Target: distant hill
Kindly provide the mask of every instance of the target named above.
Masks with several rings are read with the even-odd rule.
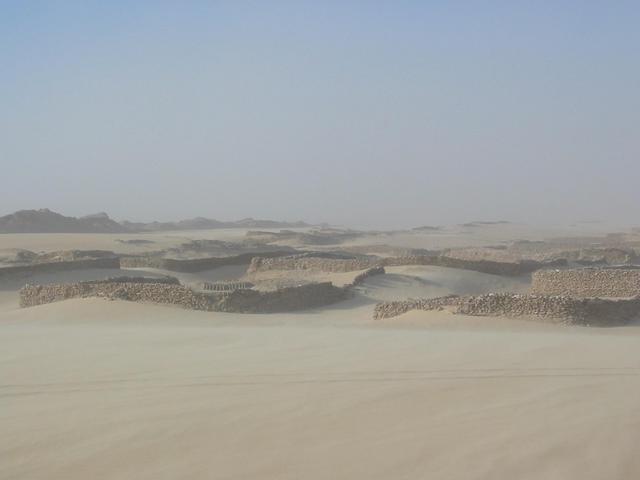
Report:
[[[133,232],[160,231],[201,230],[208,229],[233,228],[270,228],[274,229],[285,228],[300,228],[309,227],[310,225],[302,221],[296,222],[292,222],[265,220],[258,220],[250,218],[244,219],[237,221],[221,221],[199,217],[178,221],[174,222],[155,222],[145,223],[123,222],[121,224]]]
[[[258,220],[250,218],[229,222],[220,221],[201,217],[173,222],[154,222],[146,223],[126,221],[119,223],[112,219],[105,213],[100,213],[77,218],[62,215],[47,209],[23,210],[4,216],[0,218],[0,233],[129,233],[180,230],[196,230],[226,228],[299,228],[311,226],[303,222],[291,222],[264,220]]]
[[[117,222],[109,218],[107,214],[103,213],[78,218],[65,216],[47,209],[40,209],[38,210],[23,210],[1,217],[0,218],[0,233],[123,233],[128,232],[126,228]]]
[[[438,231],[442,229],[443,228],[439,226],[435,226],[426,225],[417,227],[411,229],[414,231],[424,232],[433,231]]]

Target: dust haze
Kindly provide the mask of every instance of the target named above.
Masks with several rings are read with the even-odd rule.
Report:
[[[396,2],[148,2],[21,2],[10,0],[0,6],[0,476],[8,480],[338,479],[539,480],[640,478],[640,188],[640,63],[640,6],[631,2]]]
[[[0,215],[23,209],[49,208],[75,217],[105,211],[120,221],[171,221],[198,216],[230,221],[250,217],[374,228],[405,228],[423,224],[447,224],[483,220],[508,220],[543,224],[603,220],[629,225],[640,199],[635,180],[640,175],[639,94],[640,68],[635,60],[638,41],[636,7],[582,5],[579,17],[571,7],[471,6],[463,10],[409,2],[372,9],[350,5],[277,2],[269,8],[223,2],[206,5],[115,8],[50,2],[46,8],[26,10],[14,4],[1,18],[4,72],[0,94],[0,139],[4,178],[0,196]]]

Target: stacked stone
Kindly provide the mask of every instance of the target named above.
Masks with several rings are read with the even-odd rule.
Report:
[[[152,254],[150,255],[131,255],[121,256],[120,261],[122,268],[154,268],[163,269],[165,265],[164,264],[164,259],[158,254]]]
[[[322,282],[303,285],[298,287],[292,287],[266,292],[251,290],[237,290],[222,298],[216,307],[221,311],[251,313],[271,313],[293,311],[324,306],[344,300],[348,297],[347,289],[336,287],[330,282]]]
[[[138,268],[144,267],[155,268],[178,272],[183,272],[190,273],[204,271],[223,266],[234,265],[241,265],[249,263],[254,257],[261,258],[276,257],[290,254],[290,251],[274,251],[270,252],[250,252],[231,256],[184,259],[168,258],[163,258],[164,251],[150,255],[128,256],[122,256],[121,263],[123,267]]]
[[[535,294],[554,295],[569,295],[579,297],[591,297],[624,298],[633,297],[640,294],[640,269],[622,268],[585,268],[581,269],[549,270],[542,270],[535,272],[532,278],[531,292]]]
[[[171,276],[154,277],[134,276],[120,276],[116,277],[109,277],[104,280],[84,282],[87,283],[106,283],[104,282],[113,283],[155,283],[170,284],[179,285],[180,283],[179,279],[175,277]]]
[[[250,290],[237,290],[228,295],[220,294],[198,293],[182,285],[171,283],[165,283],[92,281],[79,283],[26,286],[20,291],[20,305],[24,308],[74,298],[103,297],[101,298],[174,305],[185,308],[197,310],[248,313],[259,313],[282,312],[312,308],[337,302],[349,297],[346,289],[336,287],[330,282],[311,284],[268,292],[261,292]]]
[[[507,262],[501,262],[485,260],[475,260],[451,257],[444,255],[414,255],[398,257],[341,259],[318,257],[303,254],[285,256],[277,258],[254,258],[249,268],[249,273],[268,270],[315,270],[329,272],[347,272],[382,266],[428,265],[469,270],[498,275],[515,276],[527,274],[544,267],[566,265],[565,261],[560,260],[549,263],[543,263],[535,261]]]
[[[116,282],[79,282],[81,283],[65,284],[41,285],[36,286],[26,285],[20,292],[20,306],[25,307],[39,305],[74,298],[102,297],[102,298],[177,305],[187,308],[199,310],[213,310],[218,299],[216,296],[199,294],[181,285],[172,283]]]
[[[549,317],[563,319],[582,317],[583,313],[579,301],[570,297],[562,296],[549,296],[525,295],[502,293],[493,293],[484,295],[465,297],[458,307],[457,313],[469,315],[484,316],[506,316],[510,317],[531,316]]]
[[[446,307],[456,306],[460,302],[461,297],[454,295],[440,297],[416,299],[411,299],[404,301],[397,301],[383,302],[376,305],[373,317],[375,320],[395,317],[412,310],[441,310]]]
[[[453,307],[453,313],[475,316],[536,317],[562,323],[605,326],[622,325],[640,317],[640,297],[622,300],[592,299],[584,299],[565,296],[526,295],[503,293],[493,293],[484,295],[461,297],[442,297],[431,299],[408,300],[403,302],[385,302],[377,305],[374,311],[374,319],[388,318],[397,316],[411,310],[431,310],[443,308],[447,306]]]
[[[373,267],[368,269],[362,273],[356,276],[350,284],[345,287],[353,287],[361,284],[368,278],[372,276],[384,274],[386,273],[385,269],[381,266],[376,266],[378,267]]]
[[[93,258],[75,260],[34,263],[30,265],[21,265],[0,267],[0,277],[5,276],[28,276],[36,274],[63,271],[68,271],[86,269],[120,269],[120,259],[116,256],[111,257]]]
[[[275,258],[253,258],[249,270],[250,273],[270,270],[312,270],[328,272],[345,272],[363,270],[375,266],[379,263],[376,259],[370,258],[361,258],[345,259],[317,257],[302,254],[300,255],[292,255]]]
[[[390,257],[382,259],[381,263],[386,266],[417,265],[427,265],[468,270],[497,275],[516,276],[527,274],[544,267],[565,265],[566,261],[555,261],[551,263],[543,263],[535,261],[507,262],[503,262],[484,260],[475,260],[451,257],[444,255],[415,255],[404,257]]]

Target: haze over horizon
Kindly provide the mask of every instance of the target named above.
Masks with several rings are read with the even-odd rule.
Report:
[[[450,2],[389,2],[367,9],[364,2],[156,2],[30,2],[3,1],[0,19],[0,100],[1,216],[20,209],[47,208],[73,217],[105,211],[118,220],[167,221],[200,216],[229,221],[246,217],[389,228],[460,223],[475,220],[506,220],[538,223],[598,220],[633,224],[640,201],[640,65],[638,61],[640,6],[635,2],[533,2],[527,5],[498,2],[463,6]]]

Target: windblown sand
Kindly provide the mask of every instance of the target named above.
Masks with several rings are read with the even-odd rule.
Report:
[[[392,323],[371,325],[369,304],[295,315],[241,316],[185,311],[162,307],[93,299],[70,301],[22,310],[7,309],[1,316],[0,479],[137,479],[214,478],[299,479],[355,478],[618,479],[637,478],[640,468],[637,452],[640,433],[640,339],[635,328],[597,330],[543,326],[513,322],[457,318],[449,325],[450,314],[412,313]]]
[[[604,329],[555,326],[515,320],[465,317],[439,312],[411,312],[398,318],[375,322],[370,319],[375,300],[527,288],[527,281],[433,267],[393,267],[386,276],[369,278],[355,298],[329,308],[295,314],[243,315],[187,311],[166,307],[96,299],[73,300],[26,309],[17,307],[18,281],[0,281],[0,479],[8,479],[360,479],[558,479],[640,479],[640,326]],[[33,282],[103,278],[109,271],[81,271],[27,279]],[[244,274],[241,270],[203,272],[203,278]]]

